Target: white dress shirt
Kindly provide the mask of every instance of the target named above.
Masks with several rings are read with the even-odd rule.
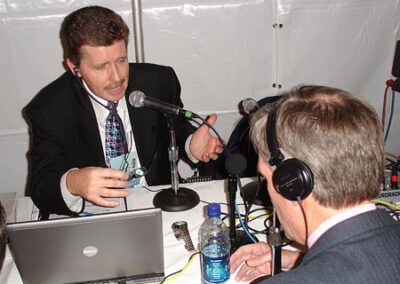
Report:
[[[105,100],[95,95],[88,87],[86,83],[82,79],[82,81],[87,92],[91,94],[89,97],[95,112],[104,154],[105,157],[105,128],[106,120],[110,112],[110,110],[106,108],[108,101]],[[123,97],[118,103],[116,110],[122,121],[124,128],[129,151],[136,151],[136,148],[129,116],[126,100]],[[72,170],[76,170],[77,168],[69,169],[61,178],[60,183],[61,192],[64,200],[69,209],[74,212],[78,212],[82,211],[83,203],[83,199],[79,196],[72,195],[67,188],[66,179],[67,174]],[[186,152],[191,160],[195,163],[199,161],[191,155],[189,147],[192,136],[191,134],[186,140],[185,147]],[[137,187],[146,186],[147,184],[145,178],[142,177]],[[140,167],[139,158],[136,162],[137,167]],[[99,102],[97,102],[90,96],[92,96]]]

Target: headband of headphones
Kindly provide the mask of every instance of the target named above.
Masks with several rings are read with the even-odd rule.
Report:
[[[281,98],[273,107],[269,113],[266,128],[267,143],[271,156],[269,162],[270,166],[277,166],[272,175],[272,182],[276,190],[285,198],[291,200],[298,200],[298,198],[304,199],[312,192],[313,186],[313,174],[310,168],[303,162],[295,158],[286,159],[279,148],[279,144],[277,139],[276,130],[277,113],[283,102]]]
[[[268,114],[268,117],[266,127],[267,142],[268,146],[271,156],[269,162],[270,166],[277,166],[281,164],[285,157],[282,153],[279,148],[279,144],[277,140],[276,131],[276,125],[277,113],[279,108],[283,101],[282,98],[275,103],[273,107]]]

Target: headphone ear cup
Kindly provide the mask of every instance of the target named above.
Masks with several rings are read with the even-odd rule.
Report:
[[[275,188],[281,195],[287,199],[294,201],[299,197],[302,199],[306,198],[312,191],[314,183],[313,182],[313,176],[312,172],[308,166],[304,163],[297,159],[293,158],[291,159],[285,160],[277,167],[273,173],[272,178],[273,184]]]

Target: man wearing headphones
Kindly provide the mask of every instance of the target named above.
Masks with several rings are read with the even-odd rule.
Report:
[[[173,68],[152,64],[133,64],[128,62],[127,52],[129,29],[121,17],[111,10],[100,6],[89,6],[75,11],[66,17],[62,26],[61,35],[64,49],[65,63],[69,70],[43,89],[39,93],[27,106],[25,110],[31,123],[33,136],[31,154],[31,162],[32,172],[30,184],[30,191],[33,201],[45,216],[51,213],[75,215],[83,210],[84,200],[88,200],[100,206],[114,207],[119,205],[118,201],[107,199],[126,197],[129,193],[125,188],[129,187],[127,168],[146,169],[147,175],[137,178],[132,186],[169,184],[171,175],[168,154],[169,145],[167,119],[154,109],[135,108],[129,104],[129,95],[135,90],[143,91],[147,96],[182,107],[179,82]],[[179,156],[207,162],[211,159],[216,159],[223,149],[222,144],[218,139],[210,135],[208,126],[204,125],[196,130],[184,117],[177,117],[175,121],[176,142],[179,149]],[[212,126],[216,120],[216,115],[211,115],[208,121]]]
[[[320,86],[303,86],[292,90],[273,106],[267,105],[254,114],[252,121],[251,138],[259,155],[258,170],[267,178],[268,192],[286,235],[289,239],[306,246],[307,250],[301,258],[299,252],[282,250],[282,272],[256,283],[396,283],[400,277],[400,226],[385,210],[378,210],[370,201],[378,196],[384,168],[384,150],[382,129],[377,115],[372,107],[360,99],[342,90]],[[271,249],[267,243],[257,243],[241,247],[231,257],[231,274],[240,268],[235,278],[239,281],[248,281],[257,277],[271,274]]]

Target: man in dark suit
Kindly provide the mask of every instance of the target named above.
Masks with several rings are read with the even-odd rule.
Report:
[[[27,105],[25,111],[32,125],[33,141],[31,152],[32,172],[30,190],[33,201],[44,214],[55,213],[60,214],[75,215],[83,210],[84,198],[98,205],[111,207],[118,206],[120,202],[105,197],[126,197],[130,192],[118,188],[126,188],[130,186],[127,173],[112,165],[120,159],[121,163],[132,164],[136,168],[145,168],[150,172],[145,177],[138,177],[135,185],[157,185],[170,183],[170,168],[168,156],[169,143],[167,121],[163,114],[151,109],[133,108],[129,102],[129,95],[134,90],[140,90],[147,95],[174,105],[183,106],[180,97],[180,85],[173,68],[151,64],[129,64],[127,56],[129,29],[121,17],[111,10],[97,6],[90,6],[75,11],[65,18],[62,28],[62,38],[65,55],[65,63],[69,70],[47,86]],[[195,160],[208,161],[216,158],[222,151],[221,141],[209,134],[209,129],[205,124],[196,130],[186,119],[179,117],[175,119],[176,139],[180,155]],[[114,111],[118,114],[119,120],[117,128],[122,129],[120,143],[126,154],[115,157],[105,150],[108,146],[106,140],[107,117]],[[213,114],[208,121],[211,125],[215,123],[217,117]]]
[[[268,191],[286,236],[298,243],[306,246],[307,250],[301,258],[300,253],[282,249],[282,272],[269,278],[257,279],[255,283],[396,283],[400,278],[400,225],[385,210],[378,210],[370,200],[376,198],[379,192],[384,168],[384,150],[382,129],[377,115],[373,108],[362,100],[342,90],[320,86],[303,86],[290,91],[272,107],[268,105],[253,115],[252,121],[251,138],[259,155],[258,169],[267,179]],[[236,276],[237,281],[247,281],[263,275],[271,275],[271,249],[267,243],[256,243],[239,248],[231,257],[231,274],[240,268]]]

